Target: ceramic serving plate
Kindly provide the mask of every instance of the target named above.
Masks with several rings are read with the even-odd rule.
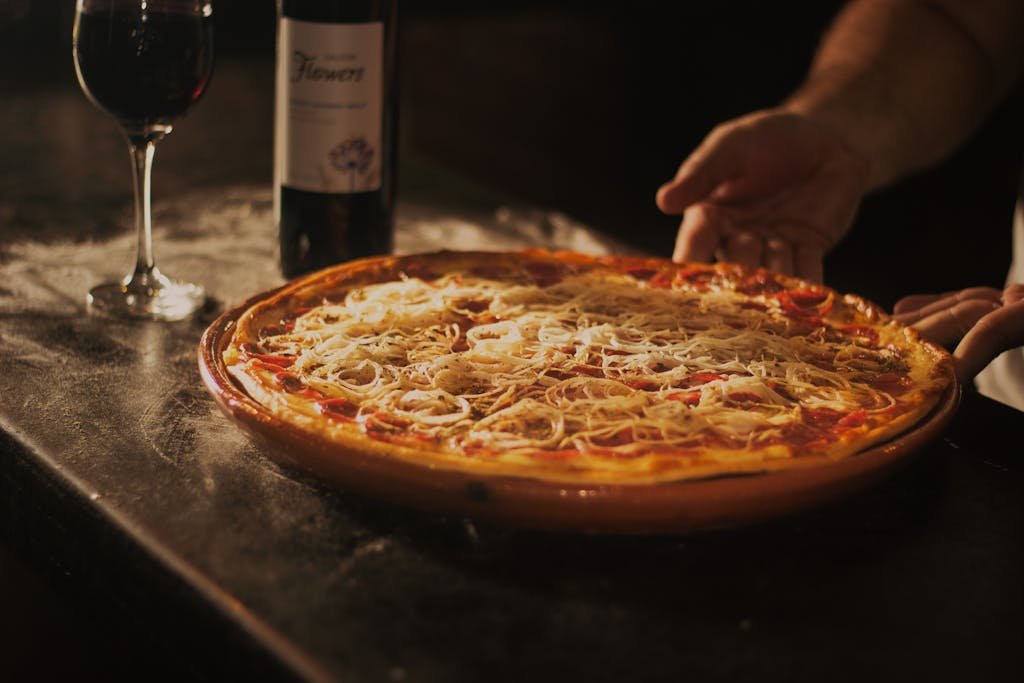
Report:
[[[372,453],[349,452],[324,437],[284,422],[249,397],[228,373],[221,357],[240,315],[252,305],[274,293],[268,291],[221,315],[204,333],[199,348],[199,367],[204,383],[224,413],[261,445],[266,456],[287,468],[301,470],[348,491],[410,507],[527,528],[596,533],[673,533],[754,523],[817,506],[849,494],[890,473],[940,435],[954,415],[959,402],[961,388],[954,381],[931,413],[909,432],[850,457],[826,464],[781,471],[652,484],[586,485],[544,481],[528,477],[492,477],[389,457],[386,443]]]

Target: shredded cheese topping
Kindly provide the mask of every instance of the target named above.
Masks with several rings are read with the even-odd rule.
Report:
[[[629,275],[599,270],[569,275],[549,286],[457,273],[426,281],[415,277],[356,287],[340,301],[326,301],[297,317],[287,330],[269,330],[258,339],[257,353],[282,358],[278,379],[292,379],[291,389],[312,389],[325,416],[356,424],[377,438],[418,439],[471,456],[480,452],[555,460],[581,454],[622,460],[665,451],[680,453],[712,445],[725,449],[756,448],[805,435],[810,424],[817,439],[855,414],[860,422],[895,405],[892,395],[871,385],[872,377],[907,371],[899,347],[851,344],[849,338],[828,334],[828,323],[819,320],[813,330],[794,332],[777,299],[769,294],[747,295],[731,291],[654,287]]]

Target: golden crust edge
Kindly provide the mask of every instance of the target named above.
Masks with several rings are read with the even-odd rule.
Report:
[[[863,431],[852,430],[830,447],[830,453],[802,455],[785,445],[772,450],[788,452],[767,458],[762,453],[743,449],[708,449],[700,462],[651,473],[650,469],[636,471],[559,468],[471,459],[439,448],[416,448],[400,443],[377,440],[349,425],[325,425],[314,412],[302,409],[311,404],[286,395],[266,391],[262,382],[248,373],[243,364],[237,364],[228,370],[244,387],[249,396],[279,420],[282,412],[291,416],[290,424],[315,438],[324,440],[339,449],[338,455],[368,455],[396,460],[429,470],[441,469],[476,476],[518,478],[573,485],[645,485],[692,481],[735,475],[752,475],[822,466],[859,455],[887,441],[907,433],[935,409],[945,390],[932,392],[928,400],[886,424]],[[656,462],[668,461],[675,456],[653,456]]]

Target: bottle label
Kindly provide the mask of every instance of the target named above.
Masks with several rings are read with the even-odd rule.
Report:
[[[338,194],[375,191],[381,187],[382,163],[383,23],[331,24],[303,21],[282,17],[279,25],[275,130],[277,183],[299,190]]]

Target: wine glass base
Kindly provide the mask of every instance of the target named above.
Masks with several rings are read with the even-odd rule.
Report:
[[[168,321],[182,320],[192,315],[204,305],[206,297],[204,288],[199,285],[175,281],[159,275],[148,279],[144,284],[130,279],[120,282],[102,284],[92,288],[87,295],[87,304],[90,312],[113,316]]]

